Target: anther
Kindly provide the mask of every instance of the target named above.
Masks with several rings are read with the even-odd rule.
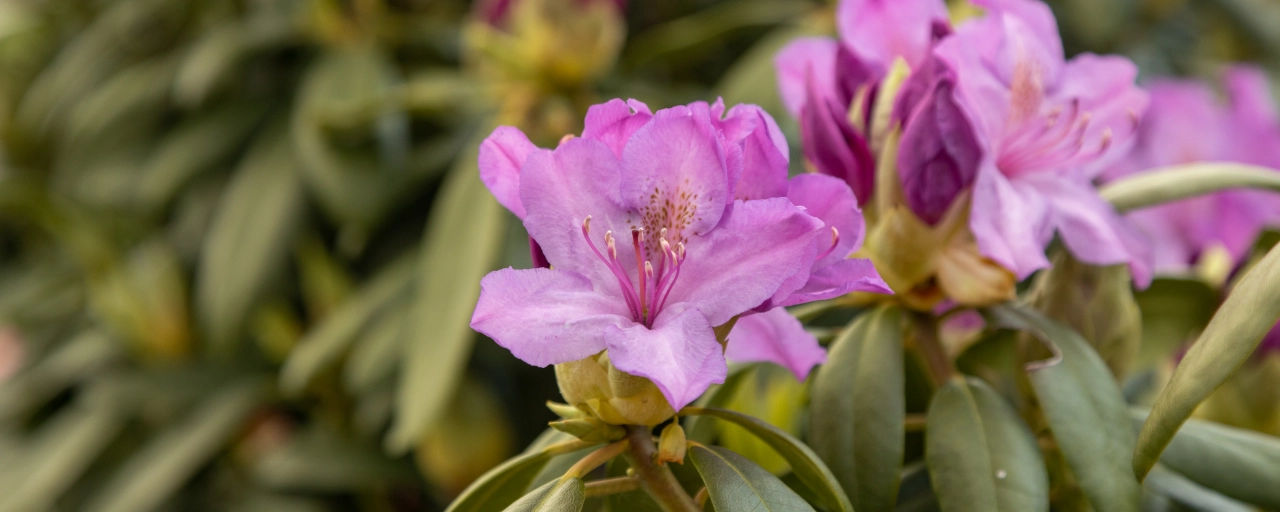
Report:
[[[559,140],[558,145],[562,145],[566,142],[575,138],[574,134],[570,133],[565,135]]]
[[[610,258],[613,260],[617,260],[617,252],[615,243],[613,235],[611,230],[606,231],[604,239],[609,253]]]
[[[819,255],[814,259],[819,260],[824,258],[834,252],[838,245],[839,241],[839,232],[834,225],[830,227],[831,233],[831,246],[825,251]]]

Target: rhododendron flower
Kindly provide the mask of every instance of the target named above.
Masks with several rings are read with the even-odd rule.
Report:
[[[986,16],[960,26],[956,33],[939,43],[935,55],[955,73],[961,107],[975,127],[984,152],[974,183],[970,227],[983,254],[1013,271],[1020,279],[1049,264],[1043,249],[1056,231],[1077,258],[1093,264],[1128,263],[1135,279],[1141,286],[1150,281],[1149,253],[1141,235],[1129,225],[1095,192],[1090,181],[1129,147],[1147,103],[1147,95],[1133,84],[1138,71],[1131,61],[1120,57],[1083,54],[1065,62],[1054,18],[1047,5],[1031,0],[984,0],[975,3],[988,9]]]
[[[1151,106],[1139,129],[1136,146],[1125,159],[1108,168],[1103,177],[1110,180],[1167,166],[1203,161],[1239,162],[1280,169],[1280,125],[1265,76],[1258,68],[1239,66],[1228,70],[1224,77],[1229,102],[1225,105],[1219,102],[1213,90],[1199,81],[1166,79],[1152,81],[1148,86],[1151,96]],[[1258,235],[1280,207],[1280,196],[1262,191],[1229,190],[1135,211],[1127,215],[1151,238],[1154,249],[1156,271],[1163,273],[1185,272],[1207,252],[1222,251],[1228,258],[1228,267],[1235,268],[1248,253]]]
[[[842,236],[837,231],[858,215],[855,209],[842,208],[827,220],[819,202],[807,213],[804,193],[791,200],[785,169],[785,141],[771,118],[754,106],[736,106],[722,120],[723,106],[698,103],[652,112],[641,102],[615,100],[590,108],[581,137],[565,139],[553,150],[535,148],[516,128],[498,128],[480,148],[481,177],[500,202],[520,218],[552,268],[496,270],[484,279],[471,325],[529,364],[541,366],[572,362],[606,351],[611,365],[624,372],[651,380],[675,410],[687,404],[713,383],[722,382],[726,372],[724,353],[713,329],[744,314],[847,292],[850,288],[884,288],[872,268],[830,261],[832,253],[840,259],[853,250],[844,236],[860,241],[860,229]]]

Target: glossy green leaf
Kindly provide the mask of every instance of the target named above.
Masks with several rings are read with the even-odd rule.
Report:
[[[145,512],[157,509],[237,434],[251,414],[267,395],[269,389],[261,379],[251,378],[228,385],[203,402],[181,422],[174,425],[152,440],[113,475],[112,479],[91,499],[84,509],[91,512]]]
[[[444,512],[500,512],[524,495],[527,488],[551,458],[550,454],[540,450],[524,453],[505,462],[481,476],[457,497]]]
[[[1157,464],[1149,474],[1144,484],[1150,491],[1170,499],[1185,507],[1198,512],[1255,512],[1254,508],[1202,486],[1182,475]]]
[[[793,373],[781,366],[774,364],[761,364],[746,376],[731,399],[721,408],[737,411],[764,421],[794,436],[798,436],[804,425],[805,405],[808,401],[808,385],[796,379]],[[716,422],[718,432],[716,444],[744,456],[775,474],[782,474],[789,468],[786,462],[775,450],[748,431],[732,423]]]
[[[1161,456],[1160,464],[1209,489],[1238,500],[1270,509],[1280,508],[1280,462],[1280,438],[1202,420],[1190,419],[1182,426]],[[1131,413],[1135,426],[1140,426],[1147,417],[1146,411],[1132,409]]]
[[[926,437],[926,459],[934,490],[943,512],[1028,512],[1049,510],[1049,491],[1048,478],[1035,437],[1013,408],[1000,396],[980,380],[968,378],[949,382],[937,391],[928,410]]]
[[[304,209],[302,190],[293,166],[289,143],[282,130],[276,130],[264,136],[247,156],[232,179],[216,213],[203,247],[196,278],[196,303],[202,325],[214,353],[226,355],[236,350],[248,314],[271,284],[273,276],[283,270],[288,258],[291,241]]]
[[[809,441],[815,451],[829,466],[852,501],[855,510],[864,511],[890,510],[897,497],[904,447],[905,392],[904,388],[902,312],[896,306],[885,305],[859,316],[837,338],[829,348],[827,363],[818,369],[813,379],[810,410]]]
[[[446,404],[461,373],[475,336],[469,325],[481,279],[490,270],[500,251],[505,218],[503,210],[480,181],[475,156],[468,156],[456,167],[443,185],[430,214],[421,259],[418,263],[415,301],[410,310],[411,322],[401,369],[396,420],[387,441],[392,450],[404,452],[432,425]]]
[[[792,472],[822,500],[821,505],[830,510],[848,512],[853,511],[853,506],[834,475],[822,461],[809,447],[785,432],[759,419],[736,412],[722,409],[689,407],[682,410],[681,414],[702,415],[729,421],[749,431],[777,451],[792,468]]]
[[[1178,429],[1198,405],[1226,380],[1253,352],[1265,334],[1275,325],[1280,313],[1280,246],[1276,246],[1240,279],[1195,343],[1184,356],[1165,388],[1157,396],[1150,414],[1139,435],[1132,463],[1134,471],[1141,479],[1155,463]]]
[[[1280,191],[1280,173],[1268,168],[1244,164],[1223,162],[1187,164],[1159,169],[1132,175],[1109,183],[1100,189],[1100,194],[1122,212],[1165,203],[1227,189],[1240,188],[1250,188]]]
[[[1029,303],[1048,317],[1065,325],[1081,335],[1103,359],[1117,379],[1122,379],[1127,373],[1137,353],[1141,339],[1142,316],[1132,290],[1132,278],[1126,265],[1097,266],[1080,261],[1067,251],[1058,251],[1053,257],[1050,268],[1038,274],[1028,299]]]
[[[1011,303],[988,310],[999,324],[1038,336],[1056,354],[1050,359],[1029,364],[1027,371],[1040,405],[1067,462],[1091,504],[1100,512],[1137,510],[1141,496],[1141,488],[1130,467],[1127,454],[1132,453],[1134,438],[1132,429],[1128,427],[1127,409],[1122,395],[1106,364],[1080,335],[1045,317],[1024,304]]]
[[[704,479],[711,500],[717,511],[813,511],[812,507],[774,475],[744,457],[721,447],[707,447],[698,445],[690,448],[688,455]]]
[[[577,512],[581,510],[586,500],[584,483],[579,477],[562,480],[558,479],[547,483],[526,495],[504,510],[506,512]]]
[[[290,354],[280,373],[280,387],[285,394],[292,395],[300,393],[316,374],[336,361],[346,351],[377,313],[398,297],[402,296],[409,288],[416,262],[413,252],[401,256],[394,262],[386,266],[348,301],[307,334]]]

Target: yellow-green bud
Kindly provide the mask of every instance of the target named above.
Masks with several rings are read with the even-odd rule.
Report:
[[[661,464],[672,462],[683,464],[687,448],[687,443],[685,433],[683,429],[678,422],[672,421],[661,433],[658,445],[657,462]]]
[[[607,353],[603,352],[580,360],[554,365],[561,394],[569,405],[588,410],[605,423],[616,425],[656,425],[672,417],[675,412],[657,387],[648,379],[627,374],[617,369],[610,363]]]

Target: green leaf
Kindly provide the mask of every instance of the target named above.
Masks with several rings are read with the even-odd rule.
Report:
[[[1202,420],[1190,419],[1182,426],[1161,456],[1159,463],[1203,486],[1230,497],[1269,509],[1280,509],[1280,469],[1280,438]],[[1132,409],[1131,413],[1135,426],[1140,426],[1148,415],[1145,411]]]
[[[1065,325],[1081,335],[1103,359],[1117,380],[1124,377],[1136,356],[1141,340],[1142,315],[1132,292],[1132,278],[1126,265],[1097,266],[1080,261],[1067,251],[1059,251],[1054,255],[1050,268],[1038,274],[1028,299],[1029,303],[1048,317]]]
[[[820,367],[813,379],[810,410],[809,441],[815,451],[829,466],[852,501],[855,510],[890,510],[897,498],[904,448],[905,391],[904,386],[902,312],[898,307],[886,305],[857,317],[831,345],[826,364]]]
[[[841,487],[837,479],[817,455],[807,446],[785,432],[759,419],[736,412],[722,409],[687,407],[680,412],[681,414],[709,416],[732,422],[755,435],[779,453],[792,468],[793,473],[821,498],[821,505],[828,509],[849,512],[854,510],[849,499]],[[738,510],[734,509],[718,508],[718,510]]]
[[[977,378],[951,381],[937,391],[928,410],[926,437],[926,459],[934,490],[943,512],[988,511],[1028,512],[1038,510],[1049,511],[1048,478],[1036,440],[1029,428],[1003,398]]]
[[[400,256],[392,263],[386,266],[352,298],[307,334],[290,354],[280,372],[280,388],[286,395],[295,395],[301,392],[316,374],[338,360],[373,318],[384,308],[408,289],[415,266],[415,253],[411,252]]]
[[[251,53],[289,42],[300,35],[297,24],[286,8],[284,12],[260,14],[248,18],[242,22],[219,25],[199,37],[184,54],[173,85],[173,97],[176,103],[186,106],[195,106],[204,101],[220,82],[228,76],[237,63]]]
[[[184,121],[158,143],[143,165],[133,194],[139,204],[130,206],[149,211],[159,209],[168,203],[180,188],[202,172],[225,160],[227,156],[240,148],[269,110],[266,105],[255,103],[236,103],[194,116]],[[271,174],[290,174],[290,181],[297,181],[286,134],[277,129],[261,137],[253,152],[241,163],[239,173],[254,168],[254,173]],[[287,196],[281,199],[292,200]]]
[[[1137,510],[1141,496],[1141,489],[1126,460],[1134,444],[1133,430],[1125,426],[1128,420],[1126,406],[1120,390],[1105,363],[1080,335],[1047,318],[1024,304],[1011,303],[989,309],[993,317],[1002,325],[1027,332],[1040,338],[1055,354],[1052,359],[1028,365],[1027,370],[1041,407],[1067,462],[1089,500],[1099,512]]]
[[[84,509],[91,512],[144,512],[157,509],[236,435],[254,410],[267,396],[269,388],[260,378],[250,378],[228,385],[201,404],[183,421],[171,427],[152,440],[120,469],[98,494],[92,497]]]
[[[744,457],[721,447],[707,447],[698,445],[690,447],[689,456],[703,478],[712,502],[718,511],[812,511],[813,508],[775,476]]]
[[[1133,470],[1141,479],[1149,471],[1181,425],[1191,414],[1193,410],[1245,362],[1266,333],[1275,325],[1280,314],[1280,246],[1276,246],[1240,279],[1195,343],[1185,355],[1166,386],[1157,396],[1150,414],[1139,435],[1133,458]]]
[[[390,484],[414,482],[418,477],[411,467],[386,458],[376,445],[363,445],[321,426],[316,426],[295,435],[283,446],[269,452],[257,461],[253,468],[254,479],[268,487],[281,490],[328,493],[372,491]]]
[[[1150,287],[1134,294],[1143,318],[1142,339],[1135,363],[1135,370],[1163,367],[1177,349],[1192,340],[1196,333],[1200,332],[1212,317],[1220,302],[1219,292],[1201,279],[1161,277],[1154,280]]]
[[[508,460],[480,477],[458,496],[445,512],[498,512],[503,510],[522,496],[530,484],[552,457],[548,452],[540,450],[524,453]]]
[[[304,200],[293,164],[289,143],[282,130],[276,129],[262,137],[235,173],[221,202],[203,246],[196,279],[196,304],[213,353],[224,355],[234,352],[239,343],[247,315],[262,295],[271,285],[273,276],[283,270],[288,258],[291,239],[302,216]]]
[[[781,366],[774,364],[759,364],[744,380],[731,399],[723,408],[743,413],[760,419],[790,434],[798,436],[803,427],[805,409],[804,404],[808,402],[808,386],[797,379],[793,373]],[[731,423],[717,422],[718,428],[717,444],[746,457],[773,473],[782,475],[788,468],[786,461],[777,454],[775,450],[748,431]]]
[[[1149,474],[1143,485],[1156,494],[1167,497],[1182,505],[1199,512],[1254,512],[1254,508],[1199,485],[1182,475],[1157,464]]]
[[[695,406],[707,408],[721,408],[731,400],[740,386],[759,365],[752,363],[731,365],[729,369],[724,383],[713,386],[695,402]],[[716,432],[714,423],[707,418],[699,416],[690,416],[685,418],[683,426],[686,432],[686,439],[706,444],[710,444],[714,440]]]
[[[11,460],[7,463],[22,468],[20,473],[14,473],[18,480],[0,495],[0,510],[56,510],[55,502],[76,482],[125,424],[124,418],[113,404],[92,404],[80,403],[65,410],[43,427],[20,460]]]
[[[1214,162],[1189,164],[1164,168],[1130,176],[1109,183],[1100,189],[1100,194],[1114,205],[1118,211],[1126,211],[1165,203],[1227,189],[1240,188],[1250,188],[1280,191],[1280,174],[1269,168],[1236,163]]]
[[[456,167],[443,185],[430,214],[421,259],[417,268],[416,299],[410,310],[412,321],[401,372],[396,419],[387,441],[391,450],[403,452],[419,440],[424,432],[431,427],[449,399],[464,366],[475,335],[469,326],[481,279],[490,270],[500,251],[505,219],[503,209],[493,198],[480,180],[475,155],[466,158]]]
[[[91,377],[99,370],[122,358],[124,352],[121,343],[97,331],[91,330],[74,336],[56,348],[54,352],[16,375],[0,383],[0,423],[9,423],[39,407],[69,387]]]
[[[558,479],[547,483],[521,498],[504,510],[508,512],[577,512],[581,510],[586,500],[584,483],[579,477],[561,480]]]
[[[367,392],[377,386],[392,375],[401,356],[406,332],[407,306],[404,302],[398,302],[379,316],[363,340],[354,347],[344,369],[344,380],[347,390],[353,393]]]

